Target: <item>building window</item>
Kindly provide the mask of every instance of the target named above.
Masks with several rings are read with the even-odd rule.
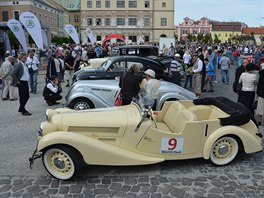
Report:
[[[145,8],[150,8],[150,1],[146,0],[144,4],[145,6]]]
[[[117,0],[117,4],[116,7],[119,8],[125,8],[125,1],[123,0]]]
[[[162,8],[166,8],[166,2],[162,2]]]
[[[87,18],[87,25],[91,25],[89,26],[93,25],[92,20],[92,18]]]
[[[137,1],[129,1],[129,8],[137,8]]]
[[[197,30],[193,30],[193,34],[198,34],[198,31]]]
[[[96,25],[102,25],[102,21],[101,18],[96,18]]]
[[[35,11],[34,13],[35,17],[37,14]]]
[[[105,8],[110,8],[110,0],[106,0],[105,3]]]
[[[221,33],[218,33],[219,38],[221,35]]]
[[[125,18],[117,18],[116,24],[119,26],[124,26],[125,24]]]
[[[74,22],[78,22],[79,21],[79,17],[80,16],[76,15],[74,17]]]
[[[96,39],[97,41],[101,41],[101,36],[97,36]]]
[[[87,3],[87,8],[92,8],[92,0],[88,0]]]
[[[101,1],[96,1],[96,8],[101,8]]]
[[[136,26],[137,24],[137,18],[135,17],[130,17],[132,18],[128,18],[128,25],[132,26]]]
[[[188,34],[188,30],[183,30],[182,33],[184,34]]]
[[[46,14],[45,19],[45,23],[48,24],[48,16]]]
[[[40,12],[39,17],[39,21],[42,22],[42,14]]]
[[[131,42],[137,42],[137,36],[129,36],[129,40],[131,40]]]
[[[206,30],[205,28],[203,31],[203,34],[207,34],[208,32],[207,28]]]
[[[161,26],[167,26],[167,18],[161,18]]]
[[[226,32],[225,37],[228,37],[228,33],[227,34]]]
[[[150,17],[144,17],[144,26],[150,26]]]
[[[19,11],[14,11],[14,19],[19,20]]]
[[[145,36],[145,42],[149,42],[150,41],[150,37],[149,36]]]
[[[105,24],[106,26],[110,26],[111,22],[111,18],[105,18]]]
[[[2,17],[3,21],[8,21],[9,19],[8,15],[8,11],[2,11]]]

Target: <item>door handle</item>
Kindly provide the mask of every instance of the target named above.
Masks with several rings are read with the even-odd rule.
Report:
[[[145,135],[144,140],[148,141],[152,141],[152,138],[150,138],[146,136]]]

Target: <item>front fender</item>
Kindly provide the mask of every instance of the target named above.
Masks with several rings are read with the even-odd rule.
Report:
[[[82,98],[86,98],[91,101],[92,101],[95,107],[96,108],[107,107],[111,106],[108,102],[103,100],[103,99],[99,97],[95,94],[90,92],[77,92],[75,93],[70,95],[67,99],[66,106],[69,107],[69,106],[75,99]]]
[[[59,131],[60,132],[54,132],[46,135],[39,139],[37,150],[40,152],[53,145],[62,144],[68,145],[78,150],[87,164],[104,165],[140,165],[158,163],[164,161],[164,158],[151,157],[136,153],[130,151],[104,142],[90,137],[75,133]]]
[[[207,139],[204,145],[203,152],[203,158],[208,159],[209,159],[210,152],[213,145],[216,140],[224,136],[228,136],[233,135],[237,136],[241,140],[244,147],[244,151],[247,153],[252,153],[257,152],[262,150],[261,140],[260,142],[257,138],[250,133],[244,129],[236,126],[224,126],[226,127],[222,127],[213,132]]]

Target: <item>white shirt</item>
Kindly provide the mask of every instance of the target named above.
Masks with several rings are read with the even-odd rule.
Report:
[[[203,63],[199,58],[198,60],[198,64],[197,62],[198,66],[197,69],[193,69],[194,74],[195,73],[198,73],[202,71],[203,67]]]
[[[155,79],[150,79],[144,84],[144,88],[145,90],[149,95],[152,99],[157,99],[158,93],[157,95],[158,90],[160,87],[160,81]]]
[[[256,74],[245,72],[243,73],[242,73],[239,79],[239,83],[243,82],[242,83],[242,91],[255,91],[256,79]]]
[[[185,64],[188,64],[191,59],[191,58],[190,54],[184,54],[183,56],[183,60]]]
[[[26,64],[28,67],[28,68],[32,68],[34,71],[38,69],[38,66],[37,65],[39,64],[39,60],[34,56],[31,58],[32,57],[27,57]]]
[[[47,88],[53,92],[53,93],[57,93],[58,89],[58,86],[54,84],[51,82],[47,84]]]
[[[29,81],[29,74],[28,67],[26,65],[26,63],[25,65],[22,61],[21,63],[23,66],[23,71],[24,69],[22,77],[19,79],[22,81]]]

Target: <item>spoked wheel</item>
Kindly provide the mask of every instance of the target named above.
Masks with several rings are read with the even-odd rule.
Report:
[[[45,168],[49,173],[49,174],[58,179],[63,180],[67,180],[71,179],[77,175],[77,173],[81,166],[79,157],[78,156],[75,151],[68,147],[64,146],[60,147],[55,147],[47,149],[43,155],[42,156],[42,160]]]
[[[211,149],[210,156],[211,161],[215,164],[218,165],[225,165],[231,162],[236,156],[238,152],[239,148],[237,140],[232,137],[223,137],[219,139],[213,144],[213,145]]]

